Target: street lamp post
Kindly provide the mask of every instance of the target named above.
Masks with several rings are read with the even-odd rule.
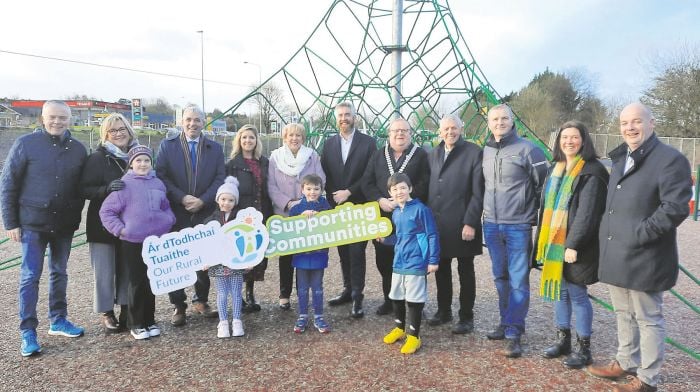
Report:
[[[262,93],[261,78],[261,69],[262,69],[260,65],[252,62],[246,61],[242,62],[248,65],[252,65],[258,67],[259,77],[259,82],[258,87],[261,91],[259,92]],[[262,101],[258,101],[260,102],[259,108],[259,132],[263,133],[262,132]]]
[[[206,117],[205,104],[205,100],[204,95],[205,97],[204,88],[204,54],[203,37],[204,31],[200,30],[196,32],[200,34],[201,52],[201,82],[202,104],[202,111]]]

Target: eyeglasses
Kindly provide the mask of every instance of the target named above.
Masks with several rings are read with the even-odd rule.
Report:
[[[409,129],[393,129],[389,131],[398,134],[408,134],[412,131]]]
[[[128,129],[125,127],[120,127],[122,128],[114,129],[109,129],[108,132],[111,135],[115,135],[119,133],[127,133]]]

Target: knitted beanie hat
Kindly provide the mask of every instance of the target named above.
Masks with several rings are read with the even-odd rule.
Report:
[[[137,156],[142,155],[147,155],[151,160],[151,162],[153,158],[153,154],[151,149],[144,145],[136,145],[129,150],[128,155],[128,166],[131,167],[132,162]]]
[[[218,201],[219,196],[224,193],[230,194],[234,196],[237,204],[239,200],[239,192],[238,188],[239,182],[236,177],[231,176],[227,176],[224,183],[217,189],[215,200]]]

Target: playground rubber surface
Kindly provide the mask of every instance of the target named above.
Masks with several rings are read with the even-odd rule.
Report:
[[[544,359],[539,355],[555,338],[552,305],[538,297],[539,271],[531,271],[531,303],[522,359],[507,359],[498,352],[504,347],[503,341],[490,341],[484,336],[498,321],[497,301],[487,253],[476,258],[477,290],[474,334],[453,335],[449,324],[432,328],[424,320],[421,330],[423,345],[415,355],[400,355],[399,346],[382,344],[382,336],[393,328],[391,316],[375,316],[374,311],[381,302],[379,275],[374,264],[373,246],[369,245],[367,251],[366,317],[357,321],[349,317],[350,305],[325,308],[325,315],[332,328],[332,333],[322,335],[311,327],[303,334],[292,333],[295,318],[296,292],[292,297],[292,311],[282,311],[277,306],[278,280],[277,259],[270,260],[265,281],[257,283],[255,292],[263,311],[243,316],[246,335],[240,338],[219,339],[215,336],[218,319],[208,319],[187,313],[187,325],[175,328],[169,324],[171,309],[167,296],[157,296],[156,319],[163,331],[160,337],[137,342],[128,334],[105,334],[99,323],[99,316],[92,311],[92,271],[86,246],[74,248],[69,261],[68,307],[70,320],[86,328],[85,336],[73,339],[48,335],[47,304],[47,268],[42,277],[38,310],[39,323],[38,334],[44,353],[32,358],[21,358],[17,311],[17,290],[19,267],[0,271],[0,290],[4,299],[0,312],[0,391],[85,391],[108,390],[134,391],[293,390],[366,391],[395,390],[476,391],[609,391],[614,383],[587,375],[584,371],[566,369],[559,359]],[[668,344],[659,391],[696,391],[700,383],[700,361]],[[668,336],[695,351],[700,351],[700,316],[667,292],[664,305]],[[607,362],[613,358],[616,350],[616,328],[613,313],[594,303],[592,349],[595,362]],[[696,276],[700,275],[700,223],[687,220],[679,229],[681,263]],[[326,300],[336,295],[341,288],[340,270],[336,250],[332,249],[330,262],[323,281]],[[681,272],[676,290],[696,306],[700,305],[700,288]],[[19,245],[8,242],[0,246],[0,260],[20,254]],[[428,278],[430,296],[425,315],[432,315],[436,308],[433,276]],[[609,303],[607,288],[596,283],[590,290],[591,294]],[[453,313],[457,316],[458,281],[455,261],[453,265],[454,296]],[[209,298],[215,308],[215,290],[212,286]]]

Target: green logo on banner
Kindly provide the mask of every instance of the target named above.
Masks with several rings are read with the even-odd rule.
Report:
[[[304,216],[284,217],[277,215],[270,217],[266,224],[270,237],[266,257],[279,256],[321,249],[389,236],[392,231],[391,221],[387,218],[381,216],[378,202],[373,202],[357,205],[348,202],[331,210],[321,212],[309,218]]]

